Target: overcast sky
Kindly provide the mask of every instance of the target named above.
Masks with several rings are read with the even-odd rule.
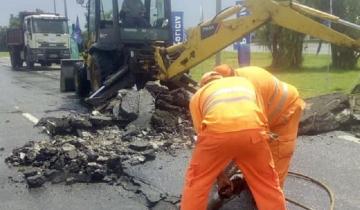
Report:
[[[200,20],[200,8],[202,4],[205,18],[212,17],[215,13],[215,6],[216,0],[172,0],[172,10],[183,11],[185,12],[185,26],[187,27],[196,25]],[[9,25],[8,24],[10,14],[18,14],[19,11],[25,11],[23,10],[33,11],[38,8],[44,11],[50,12],[54,12],[53,0],[0,0],[1,7],[0,8],[0,25],[3,26]],[[68,15],[71,22],[75,22],[77,16],[79,16],[82,27],[85,23],[85,9],[76,3],[76,0],[67,0],[68,8]],[[64,5],[63,0],[55,0],[57,4],[57,12],[63,14],[64,14]],[[223,6],[226,7],[230,5],[235,3],[235,0],[223,0]]]

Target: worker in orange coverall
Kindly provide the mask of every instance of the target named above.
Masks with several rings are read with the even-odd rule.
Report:
[[[256,89],[263,99],[264,103],[263,105],[269,124],[269,130],[277,136],[277,138],[272,138],[269,142],[270,147],[274,161],[276,170],[279,176],[280,186],[283,188],[288,171],[291,159],[295,149],[298,129],[299,124],[302,112],[305,107],[305,103],[299,96],[297,89],[291,85],[281,81],[264,69],[253,66],[240,68],[233,70],[227,63],[214,68],[215,71],[225,77],[233,76],[237,76],[245,78],[252,82]]]
[[[267,122],[260,104],[261,99],[256,94],[253,84],[245,78],[237,77],[222,78],[222,76],[215,72],[209,72],[202,77],[200,84],[201,87],[190,100],[190,110],[194,126],[197,133],[197,140],[187,172],[181,202],[181,210],[205,210],[207,207],[209,192],[217,177],[231,161],[234,161],[242,171],[256,202],[256,204],[259,210],[282,210],[286,209],[284,195],[280,187],[278,178],[271,155],[270,149],[267,142],[269,137],[267,130]]]

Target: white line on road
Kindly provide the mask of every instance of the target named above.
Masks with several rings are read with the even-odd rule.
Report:
[[[347,135],[343,135],[338,137],[341,138],[341,139],[349,141],[360,144],[360,139],[353,136]]]
[[[37,124],[39,121],[37,118],[29,113],[22,113],[23,118],[24,117],[34,124]]]

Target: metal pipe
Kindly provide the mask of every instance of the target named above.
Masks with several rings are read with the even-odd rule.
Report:
[[[339,23],[341,24],[357,30],[360,30],[360,25],[354,24],[356,23],[352,23],[350,22],[345,20],[339,19],[338,22]]]
[[[243,6],[239,5],[235,5],[237,6],[233,6],[226,9],[217,14],[213,19],[205,21],[200,25],[208,25],[212,23],[218,22],[227,18],[240,12],[243,8]]]
[[[222,6],[221,2],[222,4],[221,0],[216,0],[216,14],[218,14],[221,10]],[[216,54],[215,59],[215,65],[220,65],[221,63],[221,52],[220,52]]]
[[[321,18],[329,21],[334,23],[338,23],[352,28],[358,30],[360,30],[360,25],[355,24],[345,20],[343,20],[336,16],[332,14],[333,12],[333,5],[332,0],[330,0],[330,9],[329,9],[331,14],[314,9],[294,2],[292,6],[292,8],[300,12],[303,12],[308,15],[315,17]]]
[[[113,25],[115,30],[117,30],[119,27],[119,7],[118,2],[117,0],[113,0],[112,2],[113,6]]]
[[[324,19],[335,22],[339,20],[339,17],[333,15],[325,12],[320,11],[304,5],[297,3],[293,2],[291,7],[297,11],[302,12],[306,14],[311,16],[316,17],[323,19]]]
[[[329,7],[330,5],[330,14],[333,15],[333,0],[330,0],[329,5],[330,3]],[[331,29],[331,24],[332,26],[331,22],[331,20],[329,24],[329,25]]]

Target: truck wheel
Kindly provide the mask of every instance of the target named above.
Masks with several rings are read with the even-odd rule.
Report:
[[[17,70],[17,66],[15,57],[13,53],[10,53],[10,57],[11,65],[13,70]]]
[[[90,83],[87,79],[87,73],[85,67],[79,67],[81,68],[76,68],[74,73],[75,87],[75,91],[78,96],[82,98],[83,98],[89,95],[90,91]]]
[[[27,69],[29,69],[30,70],[34,68],[34,62],[30,60],[29,56],[26,54],[26,65]]]
[[[11,65],[13,70],[17,70],[22,66],[22,62],[19,52],[18,52],[14,51],[16,52],[11,52],[10,55]]]
[[[34,62],[27,61],[26,64],[27,68],[30,70],[32,70],[34,67]]]

